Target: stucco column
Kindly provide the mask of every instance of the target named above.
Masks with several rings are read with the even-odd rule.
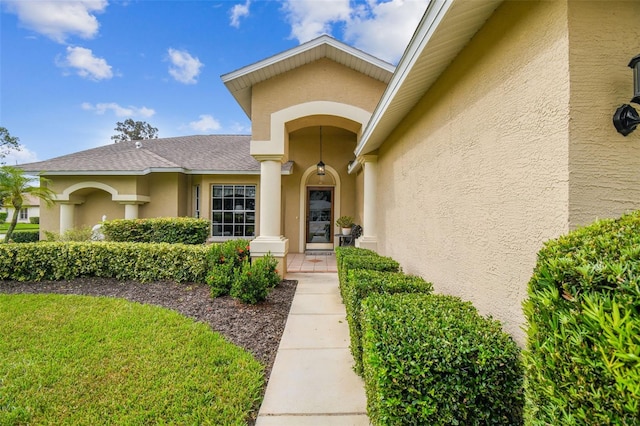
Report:
[[[363,234],[356,242],[356,246],[373,250],[377,250],[377,211],[378,207],[377,202],[377,155],[364,155],[359,160],[363,167],[364,176],[363,211]]]
[[[75,207],[76,203],[60,203],[60,226],[59,233],[61,234],[70,229],[73,229],[75,225]]]
[[[137,219],[138,217],[138,211],[139,203],[122,203],[125,207],[125,219]]]
[[[260,206],[259,210],[260,214],[259,224],[260,224],[259,236],[250,243],[251,257],[261,257],[270,252],[279,262],[278,269],[283,277],[286,272],[286,258],[288,251],[288,245],[289,241],[281,235],[281,167],[282,155],[253,155],[261,164],[260,189]]]

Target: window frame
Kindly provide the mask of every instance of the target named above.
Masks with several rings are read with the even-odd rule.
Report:
[[[215,183],[211,185],[211,228],[210,235],[213,241],[222,241],[234,239],[252,239],[256,238],[257,219],[257,185],[250,183]]]

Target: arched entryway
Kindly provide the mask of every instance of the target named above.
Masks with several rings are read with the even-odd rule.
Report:
[[[316,167],[312,166],[306,169],[300,181],[300,231],[299,252],[303,253],[307,250],[320,250],[333,249],[335,245],[334,240],[334,223],[336,218],[340,216],[341,210],[341,195],[342,187],[339,173],[331,166],[325,167],[326,174],[318,177]]]

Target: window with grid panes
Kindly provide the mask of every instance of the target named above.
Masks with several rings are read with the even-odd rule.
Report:
[[[225,238],[255,237],[256,205],[256,185],[212,185],[212,237],[227,237]]]

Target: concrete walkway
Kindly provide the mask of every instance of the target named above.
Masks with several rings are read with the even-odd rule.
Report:
[[[352,371],[353,362],[349,347],[349,334],[345,311],[339,293],[337,273],[289,273],[286,278],[298,280],[297,288],[266,391],[255,426],[321,425],[350,426],[370,425],[366,412],[366,400],[363,381]]]

